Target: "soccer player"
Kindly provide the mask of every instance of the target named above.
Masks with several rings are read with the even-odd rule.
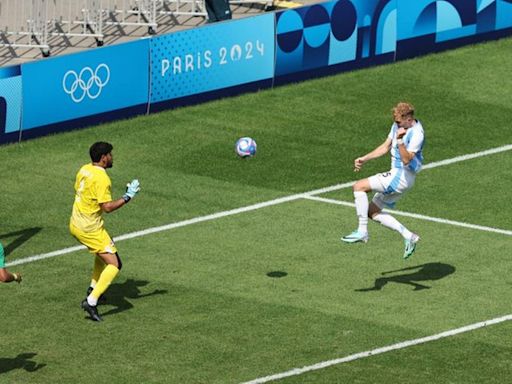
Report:
[[[75,187],[76,192],[69,226],[71,234],[81,243],[87,247],[90,253],[95,254],[92,276],[86,299],[82,301],[81,306],[90,316],[93,321],[102,321],[97,310],[97,304],[100,297],[107,289],[122,267],[122,263],[114,243],[104,227],[102,212],[110,213],[127,204],[140,191],[139,182],[136,178],[127,185],[126,193],[120,199],[112,200],[111,193],[111,181],[105,170],[113,166],[112,145],[105,142],[96,142],[91,146],[89,151],[92,162],[81,167],[76,176]]]
[[[3,246],[0,243],[0,281],[5,283],[9,283],[10,282],[15,281],[19,283],[23,280],[21,274],[17,273],[12,273],[8,271],[5,267],[5,255]]]
[[[383,207],[394,208],[395,204],[405,192],[413,186],[417,173],[421,170],[423,159],[422,150],[424,142],[424,131],[422,125],[414,116],[414,108],[410,103],[400,102],[392,110],[394,122],[391,127],[390,133],[382,144],[364,156],[354,159],[354,171],[358,172],[366,162],[391,152],[391,171],[377,174],[368,178],[357,181],[352,188],[355,200],[356,211],[359,223],[358,229],[341,239],[345,243],[367,242],[369,238],[367,225],[369,217],[379,223],[400,233],[403,237],[405,242],[404,259],[409,258],[414,252],[420,237],[408,229],[390,214],[382,212]],[[368,202],[367,193],[371,191],[376,192],[371,202]]]

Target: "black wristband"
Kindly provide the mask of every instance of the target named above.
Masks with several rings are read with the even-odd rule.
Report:
[[[123,195],[122,198],[124,199],[125,203],[128,203],[131,199],[131,197],[127,195]]]

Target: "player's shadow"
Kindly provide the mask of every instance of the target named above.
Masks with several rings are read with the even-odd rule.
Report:
[[[439,280],[455,272],[456,268],[452,265],[440,263],[428,263],[420,265],[414,266],[392,271],[384,272],[381,275],[395,274],[390,276],[380,277],[376,279],[373,287],[354,290],[359,292],[378,291],[390,282],[405,284],[414,287],[414,291],[429,289],[431,287],[418,283],[421,282]],[[411,271],[410,273],[403,273]]]
[[[39,364],[32,360],[33,357],[37,355],[37,353],[22,353],[13,358],[0,358],[0,374],[8,372],[12,370],[19,369],[23,369],[28,372],[34,372],[46,366],[46,364]]]
[[[3,243],[5,254],[8,255],[13,252],[13,251],[39,232],[41,231],[42,227],[32,227],[34,228],[29,228],[18,231],[8,233],[0,234],[0,239],[15,237],[11,242],[7,243]]]
[[[138,299],[150,296],[167,293],[167,290],[161,290],[157,289],[152,292],[146,293],[141,292],[140,287],[146,286],[149,282],[145,280],[139,280],[129,279],[125,282],[111,285],[105,294],[107,298],[105,304],[114,306],[115,308],[111,309],[106,312],[101,314],[101,316],[107,316],[119,313],[130,309],[134,307],[132,303],[127,299]]]

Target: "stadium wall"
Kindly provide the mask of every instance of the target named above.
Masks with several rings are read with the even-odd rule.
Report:
[[[474,43],[512,35],[512,0],[336,0],[293,9],[210,25],[150,38],[0,69],[0,143],[13,142],[52,133],[163,110],[307,79],[396,61]]]

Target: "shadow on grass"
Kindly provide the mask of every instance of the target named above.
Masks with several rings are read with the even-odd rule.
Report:
[[[8,233],[0,234],[0,239],[15,237],[15,239],[9,243],[4,243],[5,254],[8,255],[13,252],[13,251],[39,232],[41,231],[42,227],[33,227],[35,228],[30,228],[18,231]]]
[[[415,291],[430,289],[430,287],[419,283],[419,282],[439,280],[455,272],[456,268],[452,265],[440,263],[428,263],[420,265],[414,266],[392,271],[384,272],[381,275],[386,275],[394,273],[414,271],[410,273],[402,273],[384,277],[380,277],[375,280],[374,286],[370,288],[356,289],[355,291],[361,292],[376,291],[381,290],[384,286],[390,282],[393,282],[413,286]]]
[[[28,372],[34,372],[46,366],[46,364],[39,364],[31,360],[38,353],[22,353],[13,358],[0,358],[0,374],[8,372],[12,370],[19,369],[23,369]]]
[[[154,290],[154,292],[144,293],[138,288],[146,286],[149,282],[145,280],[139,280],[129,279],[123,283],[112,284],[106,292],[107,300],[106,304],[114,306],[116,308],[111,309],[106,312],[101,314],[101,316],[107,316],[119,313],[130,309],[134,307],[132,303],[127,299],[138,299],[150,296],[167,293],[167,290]]]

